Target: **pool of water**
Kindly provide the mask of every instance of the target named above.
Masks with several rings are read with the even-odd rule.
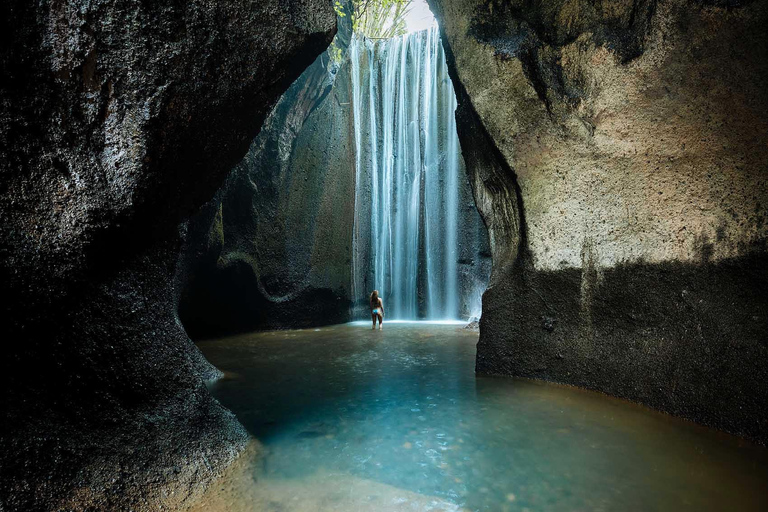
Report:
[[[212,393],[235,414],[262,446],[245,457],[241,470],[225,477],[205,506],[205,510],[313,510],[648,511],[768,510],[768,450],[749,442],[601,394],[556,385],[509,378],[475,377],[474,368],[476,333],[454,325],[390,323],[381,332],[353,324],[305,330],[254,333],[199,343],[208,360],[227,373],[225,378],[211,384]]]

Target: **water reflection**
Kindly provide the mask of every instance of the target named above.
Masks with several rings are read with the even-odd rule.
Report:
[[[381,332],[350,324],[314,330],[257,333],[201,343],[201,350],[229,376],[211,386],[215,396],[234,412],[265,448],[245,473],[256,475],[257,484],[238,482],[240,489],[228,500],[230,510],[300,509],[357,510],[576,510],[768,510],[768,454],[764,448],[600,394],[553,385],[503,378],[474,378],[475,333],[448,325],[390,324]],[[272,505],[254,499],[254,494],[272,497]]]

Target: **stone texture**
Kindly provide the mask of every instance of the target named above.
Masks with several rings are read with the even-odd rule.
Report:
[[[353,231],[355,220],[371,218],[370,204],[365,201],[355,206],[355,149],[351,67],[348,55],[335,64],[327,52],[321,55],[281,97],[242,161],[236,165],[215,198],[190,220],[188,241],[182,259],[180,318],[193,339],[258,329],[306,327],[346,322],[353,318],[368,318],[367,292],[353,297],[352,283]],[[470,290],[483,289],[489,270],[489,251],[485,230],[475,208],[462,164],[460,174],[459,267],[463,314],[472,315]],[[357,227],[366,242],[358,245],[358,262],[370,263],[370,227],[363,222]],[[343,53],[350,42],[351,26],[341,18],[335,46]],[[370,173],[360,175],[366,198],[370,195]],[[372,290],[372,269],[362,278],[364,290]],[[362,129],[366,140],[370,126],[366,121]],[[362,119],[369,114],[365,107]],[[361,161],[368,156],[366,148]]]
[[[460,138],[478,206],[488,226],[494,263],[490,287],[484,297],[477,368],[480,373],[511,374],[576,384],[618,395],[764,442],[768,440],[766,368],[768,325],[768,281],[765,273],[768,135],[768,17],[765,2],[737,3],[625,1],[599,4],[576,1],[537,3],[470,0],[434,0],[429,3],[439,18],[459,101]]]
[[[244,159],[236,165],[216,197],[190,222],[192,235],[188,251],[192,257],[180,304],[180,317],[193,338],[265,328],[303,327],[345,322],[349,319],[355,172],[348,65],[332,65],[326,51],[313,63],[280,99]]]
[[[0,508],[7,510],[151,510],[184,506],[243,449],[247,436],[234,417],[209,396],[202,381],[217,375],[187,337],[176,316],[175,268],[182,235],[176,225],[211,197],[228,171],[241,158],[276,99],[329,42],[335,29],[333,11],[325,1],[245,1],[164,3],[99,1],[5,2],[0,8],[0,106],[0,272],[2,337],[0,367],[6,381],[0,400]]]

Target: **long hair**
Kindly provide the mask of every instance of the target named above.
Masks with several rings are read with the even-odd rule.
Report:
[[[372,308],[374,308],[378,307],[378,303],[379,299],[378,290],[375,290],[371,293],[370,298],[370,304]]]

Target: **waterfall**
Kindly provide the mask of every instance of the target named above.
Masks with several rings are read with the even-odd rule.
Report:
[[[358,300],[363,300],[372,289],[378,289],[384,301],[388,318],[407,319],[454,319],[460,317],[459,254],[459,177],[463,170],[454,117],[456,101],[437,27],[386,40],[371,41],[355,34],[350,47],[356,176],[355,195],[355,223],[353,234],[352,289]]]

